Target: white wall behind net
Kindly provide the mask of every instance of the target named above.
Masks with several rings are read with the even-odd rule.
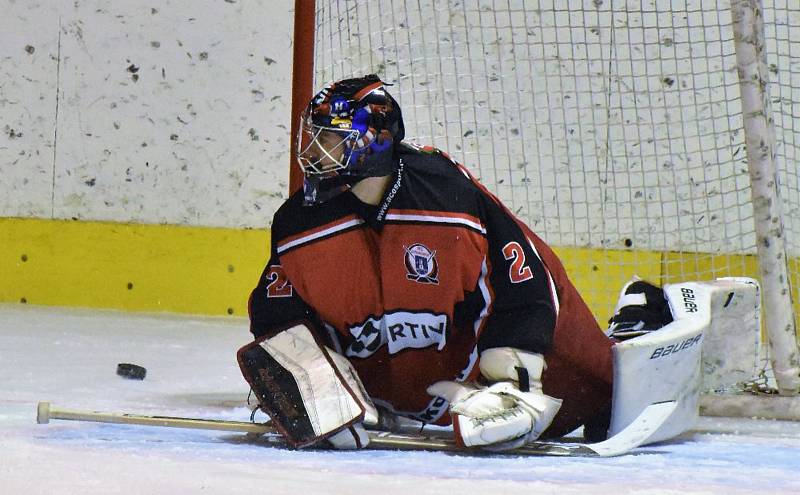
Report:
[[[712,253],[755,253],[755,239],[729,1],[611,0],[558,1],[548,0],[380,1],[362,2],[332,0],[317,3],[316,87],[327,81],[374,71],[395,86],[389,90],[401,101],[409,138],[442,148],[468,167],[552,245]],[[781,101],[774,109],[785,114],[778,122],[781,161],[789,179],[783,182],[789,211],[798,211],[795,164],[798,134],[792,126],[800,91],[798,14],[786,0],[765,1],[773,25],[768,42]],[[676,276],[696,271],[696,266],[672,268]]]
[[[116,1],[106,0],[86,1],[0,0],[0,216],[58,218],[233,227],[266,226],[287,192],[291,71],[292,0],[217,1],[213,0]]]

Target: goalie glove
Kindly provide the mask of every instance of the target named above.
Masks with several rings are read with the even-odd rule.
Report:
[[[429,394],[439,396],[450,402],[450,411],[457,442],[466,447],[482,447],[488,450],[507,450],[519,447],[537,438],[552,422],[561,405],[561,400],[543,394],[541,387],[541,374],[545,365],[543,357],[539,354],[531,353],[511,348],[497,348],[484,351],[481,356],[480,368],[483,376],[494,383],[488,387],[449,381],[436,382],[427,389]]]

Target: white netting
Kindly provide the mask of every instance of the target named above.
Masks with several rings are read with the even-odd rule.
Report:
[[[742,111],[729,0],[491,0],[431,1],[374,0],[367,2],[318,0],[314,87],[333,80],[375,72],[395,87],[388,88],[402,105],[409,139],[442,148],[468,167],[513,210],[558,251],[599,320],[609,317],[621,284],[635,273],[660,283],[734,275],[758,276],[752,203],[745,152]],[[800,15],[787,0],[766,1],[769,56],[775,67],[776,124],[788,231],[800,230],[797,160],[800,141],[794,125],[800,106],[800,21]],[[798,240],[789,235],[791,253],[799,251]]]
[[[800,162],[800,9],[794,0],[766,0],[765,5],[765,25],[768,53],[767,57],[770,69],[770,86],[777,139],[778,166],[780,174],[787,248],[790,264],[789,269],[796,301],[800,300],[796,295],[800,282],[798,276],[800,269],[800,174],[797,167]]]

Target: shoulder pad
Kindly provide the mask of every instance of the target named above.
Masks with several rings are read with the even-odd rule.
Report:
[[[453,164],[458,165],[458,163],[454,160],[445,152],[435,147],[426,145],[420,145],[415,143],[409,142],[402,143],[407,146],[411,150],[418,153],[428,155],[434,155],[441,156]]]

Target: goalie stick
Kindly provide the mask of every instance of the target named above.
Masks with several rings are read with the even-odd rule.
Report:
[[[677,403],[670,401],[651,404],[627,427],[617,434],[602,442],[590,444],[576,442],[534,441],[514,450],[499,452],[458,447],[452,439],[430,434],[406,434],[381,431],[369,431],[370,442],[367,448],[375,450],[413,450],[450,452],[472,455],[557,456],[579,456],[608,457],[624,455],[646,442],[670,416],[675,409]],[[287,446],[286,441],[272,426],[266,424],[221,420],[111,413],[91,411],[74,411],[55,408],[48,402],[39,402],[37,409],[37,424],[47,424],[52,419],[184,428],[239,432],[254,436],[271,445]]]

